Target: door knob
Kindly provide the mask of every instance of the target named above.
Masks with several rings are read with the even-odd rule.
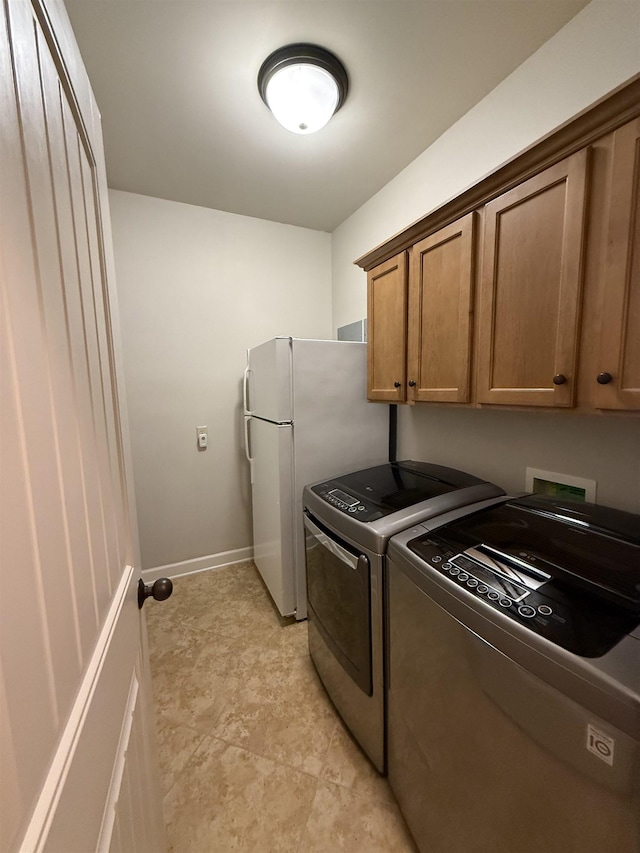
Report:
[[[558,374],[553,377],[553,384],[558,386],[563,384],[567,381],[566,377],[562,374]]]
[[[598,375],[596,380],[598,384],[605,385],[611,382],[613,378],[611,374],[607,372],[603,372]]]
[[[151,596],[158,601],[163,601],[171,596],[173,589],[173,582],[168,578],[159,578],[152,584],[145,584],[143,580],[139,578],[138,587],[138,607],[141,609],[146,599]]]

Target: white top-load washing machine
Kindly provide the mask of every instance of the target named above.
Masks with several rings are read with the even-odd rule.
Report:
[[[578,853],[640,853],[640,516],[594,505],[562,502],[531,496],[497,501],[480,511],[457,510],[393,537],[388,548],[389,611],[388,765],[391,786],[420,849],[426,853]]]
[[[356,739],[380,772],[385,772],[384,604],[385,563],[387,543],[392,535],[422,520],[431,518],[454,508],[468,505],[505,493],[499,487],[458,470],[418,461],[402,461],[383,464],[306,486],[303,490],[310,653],[321,680],[338,711]]]

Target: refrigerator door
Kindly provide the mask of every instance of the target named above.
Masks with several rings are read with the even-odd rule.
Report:
[[[252,491],[254,548],[254,561],[278,609],[283,616],[292,615],[296,608],[296,581],[293,566],[294,518],[292,501],[293,463],[293,438],[291,425],[280,425],[252,417],[249,424],[253,479]]]
[[[245,386],[245,412],[249,412],[247,452],[251,467],[254,540],[254,560],[282,616],[294,614],[299,621],[307,616],[305,561],[305,541],[302,512],[302,492],[305,484],[387,461],[388,448],[388,407],[366,401],[366,345],[362,343],[298,339],[281,336],[249,350]]]
[[[248,364],[245,376],[245,413],[278,423],[290,422],[292,418],[291,351],[291,337],[278,337],[253,348],[248,351]]]

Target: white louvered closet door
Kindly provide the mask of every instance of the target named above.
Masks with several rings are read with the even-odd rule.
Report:
[[[164,846],[144,632],[136,597],[138,563],[120,370],[110,229],[99,117],[63,5],[57,0],[0,0],[0,497],[1,501],[0,560],[0,851],[84,853],[95,850],[162,851]]]

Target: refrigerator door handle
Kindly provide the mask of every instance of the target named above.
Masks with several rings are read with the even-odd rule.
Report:
[[[249,423],[252,417],[245,415],[244,420],[244,432],[245,454],[250,467],[250,481],[253,486],[254,482],[254,472],[253,465],[254,459],[250,456],[249,445]]]
[[[244,371],[243,382],[243,403],[245,417],[246,416],[251,414],[248,408],[248,379],[250,371],[249,365],[248,364]]]

